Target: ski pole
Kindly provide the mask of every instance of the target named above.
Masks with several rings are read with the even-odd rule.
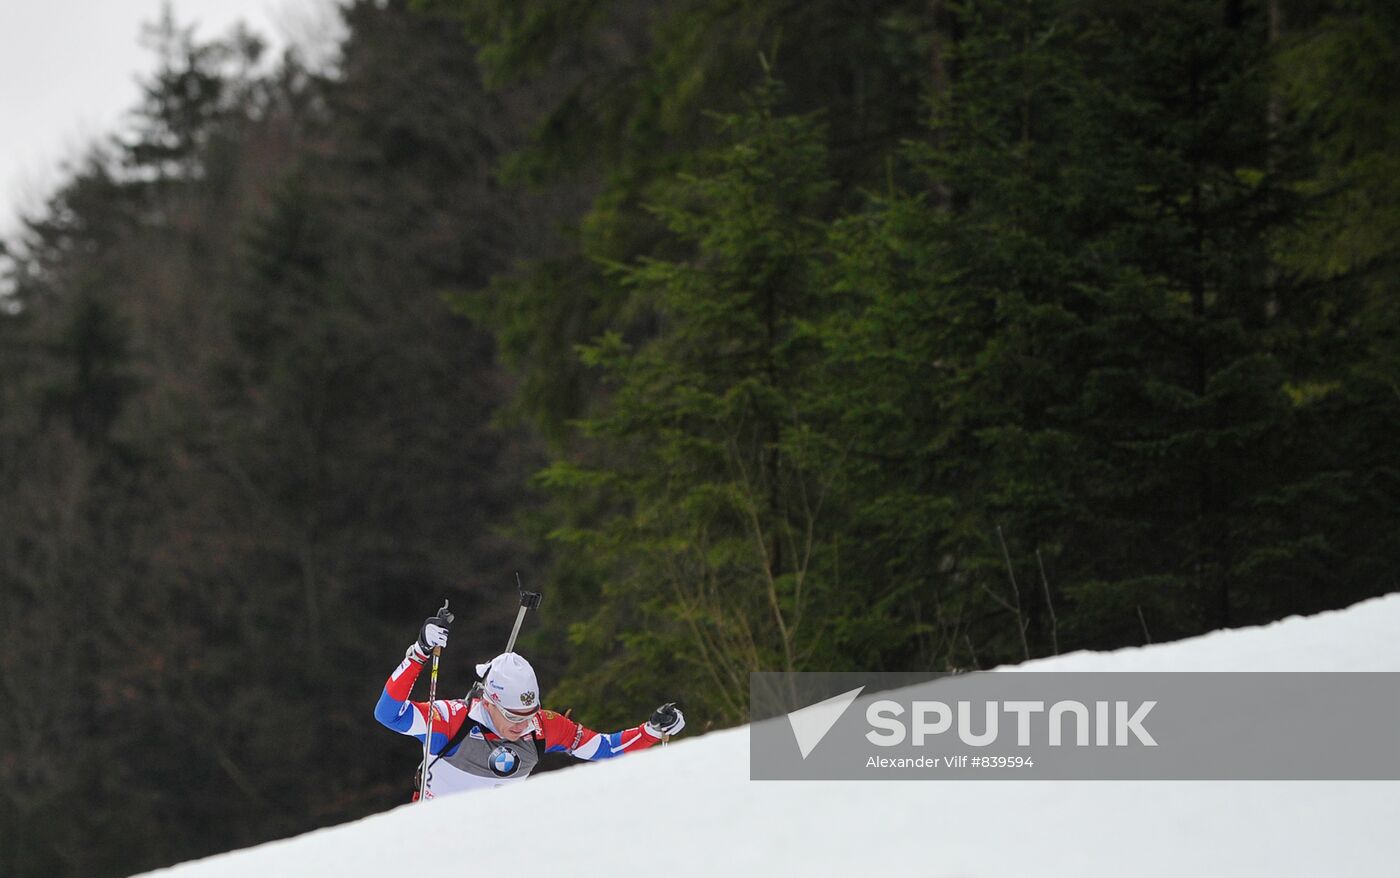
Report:
[[[424,751],[419,788],[419,801],[426,801],[431,740],[434,716],[436,711],[435,702],[435,696],[440,658],[442,650],[441,646],[435,646],[432,655],[432,664],[429,688],[427,719],[427,726],[424,742]],[[446,598],[443,606],[437,615],[450,621],[452,616],[448,609],[448,601]]]
[[[537,610],[540,605],[542,594],[535,592],[527,592],[523,588],[518,570],[515,574],[521,603],[505,653],[513,652],[513,647],[527,611],[533,609]]]

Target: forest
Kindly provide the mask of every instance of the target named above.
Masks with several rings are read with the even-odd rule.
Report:
[[[418,755],[371,716],[385,678],[444,598],[457,614],[439,691],[455,696],[505,643],[517,608],[515,574],[545,597],[519,642],[539,672],[546,702],[601,730],[639,723],[662,701],[681,702],[690,735],[746,722],[750,671],[972,671],[1070,651],[1135,646],[1345,606],[1400,586],[1400,4],[1374,0],[346,0],[336,61],[322,69],[244,29],[207,41],[168,15],[149,29],[158,65],[125,129],[96,144],[0,250],[0,863],[0,876],[120,876],[361,817],[407,801]]]

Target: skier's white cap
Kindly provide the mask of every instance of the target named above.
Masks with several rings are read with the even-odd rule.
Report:
[[[535,672],[527,660],[512,652],[499,655],[487,663],[477,664],[476,669],[478,674],[484,681],[484,697],[493,704],[516,713],[532,713],[538,709],[540,704],[539,689]]]

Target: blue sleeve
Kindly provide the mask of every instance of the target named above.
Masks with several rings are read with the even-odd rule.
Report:
[[[397,733],[413,737],[421,743],[427,730],[426,703],[409,701],[409,696],[421,668],[419,663],[406,657],[390,676],[375,707],[374,716],[381,724]],[[439,753],[449,741],[449,724],[441,718],[445,711],[439,709],[438,720],[434,722],[430,753]]]
[[[375,708],[375,717],[384,726],[400,734],[410,736],[421,743],[423,741],[426,723],[420,709],[421,705],[414,702],[402,702],[395,699],[386,691],[381,696]],[[448,723],[439,717],[433,724],[432,742],[428,751],[432,754],[440,754],[450,741],[449,728]]]
[[[612,758],[634,750],[644,749],[656,743],[657,739],[647,734],[643,726],[613,732],[601,733],[595,732],[551,711],[545,711],[540,721],[547,752],[567,752],[580,760],[595,761]]]

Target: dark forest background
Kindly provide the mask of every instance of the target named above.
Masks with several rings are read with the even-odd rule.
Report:
[[[744,722],[750,670],[970,670],[1073,650],[1145,644],[1345,605],[1400,586],[1400,6],[1385,0],[804,0],[429,0],[354,0],[335,66],[317,70],[241,31],[208,43],[168,17],[151,30],[160,65],[126,131],[96,146],[0,255],[0,824],[0,876],[116,876],[348,820],[404,802],[417,756],[371,717],[381,686],[424,618],[448,597],[459,619],[442,673],[449,694],[503,644],[516,608],[513,570],[546,595],[522,642],[554,704],[601,728],[640,722],[659,701],[680,699],[695,733]]]

